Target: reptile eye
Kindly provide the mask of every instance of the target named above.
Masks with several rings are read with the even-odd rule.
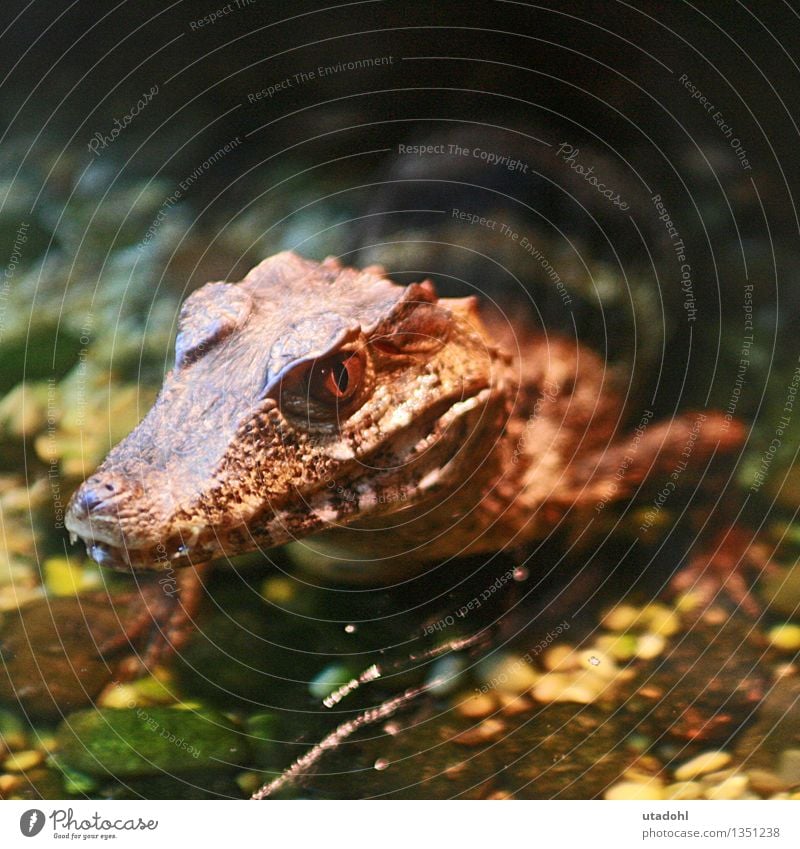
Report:
[[[323,404],[333,404],[349,400],[355,395],[362,381],[364,366],[362,359],[356,353],[348,352],[333,356],[315,364],[309,376],[308,393],[315,400]]]

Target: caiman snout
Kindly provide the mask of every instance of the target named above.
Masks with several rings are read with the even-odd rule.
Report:
[[[98,509],[102,510],[103,505],[108,503],[118,490],[118,485],[110,481],[104,481],[97,477],[91,477],[78,490],[72,503],[72,510],[79,519],[87,519],[89,514]]]
[[[140,488],[112,473],[96,474],[85,481],[73,496],[66,513],[65,524],[73,539],[79,539],[85,544],[88,556],[103,566],[120,569],[130,569],[133,552],[141,547],[141,541],[128,537],[124,530],[128,524],[127,520],[141,512],[142,493]]]

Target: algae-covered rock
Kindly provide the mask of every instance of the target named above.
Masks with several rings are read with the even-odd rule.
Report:
[[[122,636],[121,617],[126,609],[116,610],[107,596],[72,597],[41,599],[24,606],[17,611],[6,611],[0,624],[0,703],[21,704],[28,714],[36,716],[60,716],[89,704],[112,677],[113,670],[97,648]]]
[[[57,743],[56,764],[64,770],[119,778],[136,776],[216,770],[221,771],[239,769],[249,760],[249,748],[246,736],[223,714],[207,710],[186,710],[158,707],[89,710],[72,714],[59,727],[56,737]]]

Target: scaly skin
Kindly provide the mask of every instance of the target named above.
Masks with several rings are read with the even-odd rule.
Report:
[[[634,438],[620,429],[623,404],[601,359],[575,343],[500,325],[487,328],[480,319],[476,299],[438,299],[430,282],[403,287],[386,279],[378,266],[357,272],[331,259],[319,264],[286,252],[261,262],[240,284],[210,283],[193,294],[182,307],[175,363],[151,412],[75,494],[65,524],[100,564],[118,569],[161,570],[233,555],[310,536],[333,557],[319,560],[333,579],[384,582],[427,562],[515,546],[543,537],[561,517],[583,518],[602,504],[629,498],[641,483],[655,474],[660,485],[680,461],[686,465],[684,483],[702,471],[713,453],[734,449],[742,439],[741,426],[712,413],[685,416],[647,427]]]

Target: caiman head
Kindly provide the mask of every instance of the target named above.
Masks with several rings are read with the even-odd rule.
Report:
[[[345,527],[360,519],[377,526],[403,511],[420,511],[433,501],[441,503],[470,464],[479,465],[489,440],[502,430],[512,389],[507,360],[488,342],[472,299],[438,299],[430,282],[400,287],[384,277],[376,266],[359,272],[330,259],[320,264],[285,252],[262,262],[239,283],[210,282],[187,298],[180,313],[175,364],[149,414],[76,492],[67,511],[66,526],[99,564],[118,569],[166,569],[280,544],[320,531]]]

